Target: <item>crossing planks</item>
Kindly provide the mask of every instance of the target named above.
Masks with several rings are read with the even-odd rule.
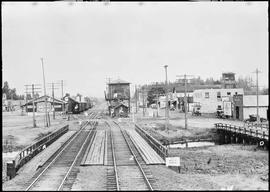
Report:
[[[102,165],[104,164],[105,140],[105,130],[98,130],[96,133],[95,137],[91,145],[89,152],[85,154],[85,155],[81,163],[81,165]]]
[[[148,164],[165,164],[164,160],[158,155],[144,139],[134,130],[127,129],[126,131],[128,132],[131,138],[131,139],[140,153],[147,165]]]

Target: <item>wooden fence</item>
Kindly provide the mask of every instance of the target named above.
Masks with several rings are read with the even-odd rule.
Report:
[[[165,160],[165,159],[168,155],[168,149],[165,147],[157,140],[153,137],[147,132],[142,128],[139,125],[135,124],[135,129],[148,143],[161,157]]]

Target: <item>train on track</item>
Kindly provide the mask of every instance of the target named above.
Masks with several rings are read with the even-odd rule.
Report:
[[[77,101],[74,99],[68,96],[67,96],[63,99],[67,102],[65,112],[70,114],[70,113],[74,114],[78,114],[87,110],[93,107],[93,103],[91,101],[87,102],[81,102]]]

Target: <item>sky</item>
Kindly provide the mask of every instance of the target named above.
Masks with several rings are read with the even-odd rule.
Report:
[[[104,92],[108,78],[115,79],[119,78],[131,83],[131,93],[135,85],[165,81],[165,72],[164,65],[168,65],[168,81],[176,81],[178,75],[188,74],[196,77],[220,79],[223,72],[236,72],[236,78],[250,76],[255,80],[256,76],[254,72],[257,68],[263,73],[259,73],[259,86],[268,87],[268,2],[147,2],[143,3],[119,2],[107,3],[95,2],[41,2],[37,3],[29,2],[2,2],[2,87],[4,81],[8,81],[10,88],[16,88],[18,94],[24,94],[26,84],[43,84],[41,57],[43,58],[46,84],[64,79],[64,92],[73,95],[80,93],[85,96],[98,97],[104,97]],[[61,88],[55,92],[56,98],[61,96]]]

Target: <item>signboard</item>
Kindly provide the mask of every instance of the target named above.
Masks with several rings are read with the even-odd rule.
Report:
[[[180,166],[180,157],[166,157],[165,162],[166,160],[166,166]]]
[[[231,102],[227,101],[224,101],[223,104],[224,115],[231,116],[232,114],[232,107]]]
[[[37,111],[40,112],[45,112],[45,102],[39,102],[41,103],[37,103]],[[47,105],[47,112],[50,112],[52,108],[51,103],[48,102]]]

